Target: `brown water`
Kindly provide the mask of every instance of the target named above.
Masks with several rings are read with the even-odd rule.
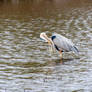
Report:
[[[91,92],[92,90],[92,1],[90,0],[12,0],[6,1],[8,0],[3,0],[1,1],[0,2],[0,91],[4,91],[6,88],[6,92],[25,92],[37,92]],[[61,62],[58,51],[52,55],[49,53],[47,44],[40,41],[39,36],[40,32],[47,32],[48,36],[52,36],[50,35],[54,32],[56,32],[65,36],[70,39],[75,43],[78,48],[80,52],[79,56],[77,56],[73,53],[64,53],[63,55],[63,59]]]

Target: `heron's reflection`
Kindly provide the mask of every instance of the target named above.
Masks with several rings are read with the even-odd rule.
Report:
[[[80,58],[63,58],[61,59],[53,59],[47,62],[49,66],[50,65],[62,65],[67,63],[65,62],[69,62],[73,61],[76,62],[74,61]]]

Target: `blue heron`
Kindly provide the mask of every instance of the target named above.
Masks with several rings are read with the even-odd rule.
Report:
[[[78,54],[79,51],[78,50],[75,45],[71,42],[72,41],[67,38],[57,33],[53,33],[51,37],[52,38],[48,38],[46,34],[46,32],[45,34],[44,32],[40,34],[40,38],[46,42],[48,42],[48,43],[51,47],[56,49],[56,50],[60,52],[61,59],[62,57],[62,52],[66,52],[73,51]]]

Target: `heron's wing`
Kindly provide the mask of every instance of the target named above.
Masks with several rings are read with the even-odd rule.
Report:
[[[61,50],[68,51],[74,51],[75,53],[74,49],[75,51],[74,44],[71,42],[72,41],[63,36],[59,34],[55,33],[51,36],[56,36],[56,37],[53,41],[56,46]]]

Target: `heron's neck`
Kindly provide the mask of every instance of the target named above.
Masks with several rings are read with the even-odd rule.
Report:
[[[46,36],[48,35],[44,35],[44,38],[47,39],[48,43],[49,42],[52,40]]]

